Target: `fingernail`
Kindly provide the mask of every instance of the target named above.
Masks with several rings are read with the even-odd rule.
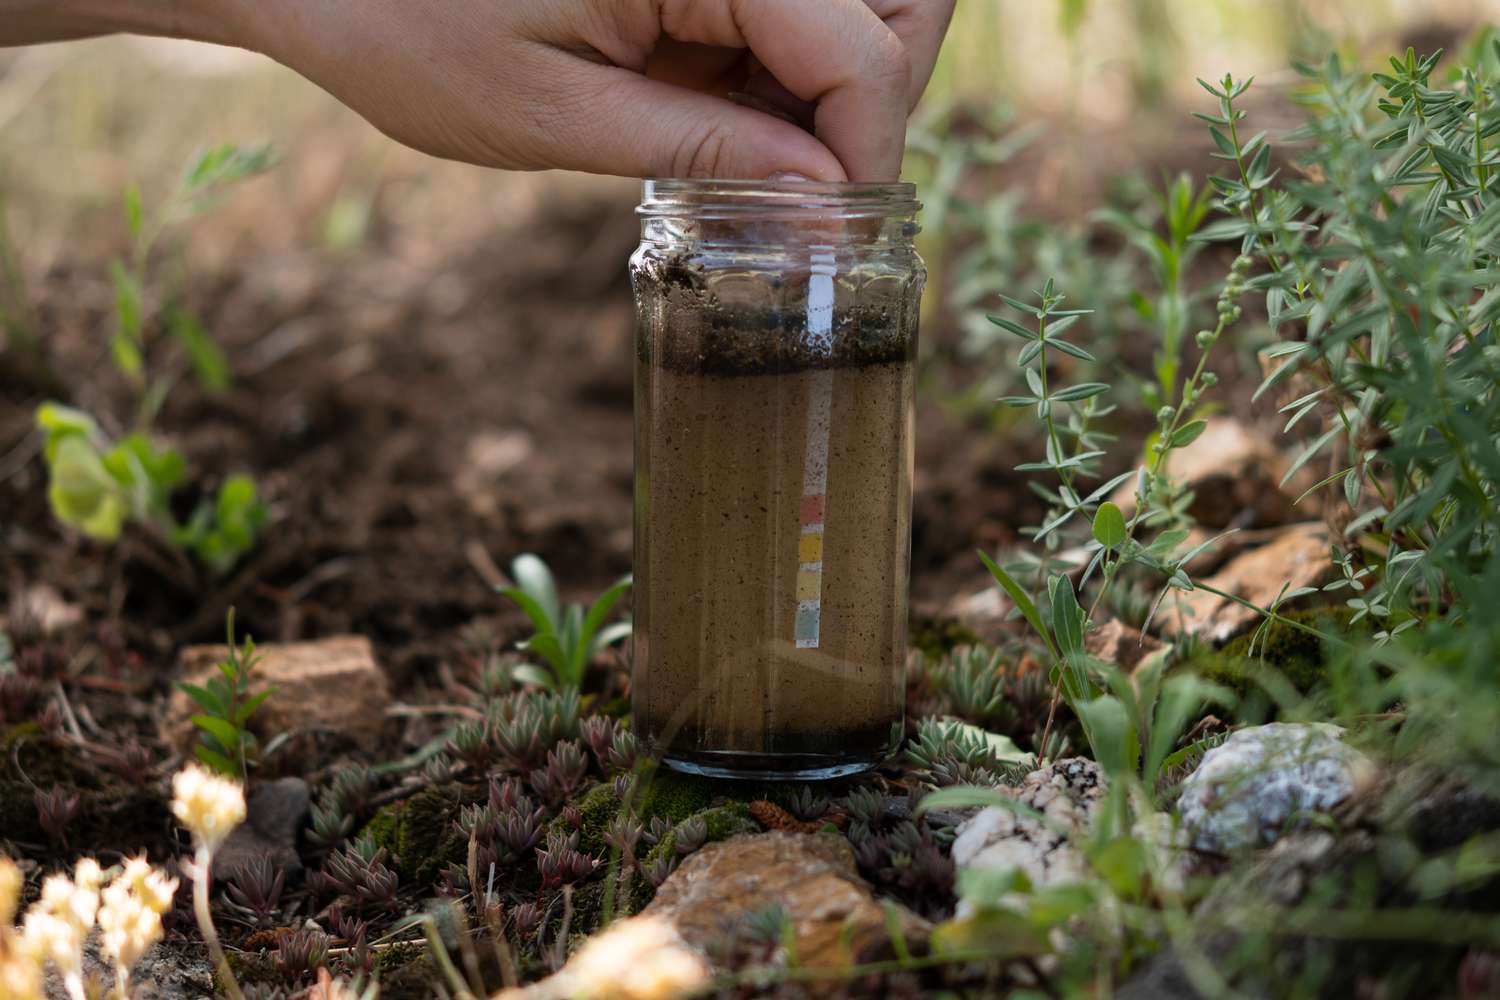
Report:
[[[786,171],[777,171],[767,177],[767,183],[812,183],[811,178],[796,172]]]

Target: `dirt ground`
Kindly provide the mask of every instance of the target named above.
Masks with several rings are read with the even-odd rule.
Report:
[[[414,249],[381,232],[379,200],[399,198],[399,183],[377,197],[372,239],[355,254],[341,255],[236,230],[237,221],[275,211],[276,186],[260,181],[233,197],[227,226],[208,219],[209,237],[237,241],[222,261],[188,279],[188,297],[226,348],[237,376],[232,390],[218,398],[182,382],[158,421],[209,483],[238,470],[259,476],[274,510],[261,547],[221,580],[183,572],[137,537],[112,550],[68,535],[47,512],[44,473],[29,426],[38,393],[14,377],[0,385],[0,509],[4,509],[0,588],[48,582],[95,621],[116,622],[131,646],[150,656],[168,656],[177,644],[218,637],[229,605],[258,638],[286,640],[352,631],[370,636],[397,677],[441,657],[468,624],[520,625],[485,582],[516,553],[534,550],[554,566],[565,589],[582,596],[630,570],[632,307],[625,265],[638,235],[629,183],[586,187],[545,177],[522,179],[539,190],[535,212],[523,225],[489,229]],[[1036,503],[1009,469],[1019,459],[982,421],[965,425],[928,400],[920,411],[913,574],[917,602],[930,603],[979,578],[972,547],[1002,541]],[[36,324],[79,402],[104,413],[128,413],[127,396],[102,355],[113,300],[104,276],[110,244],[72,249],[53,263],[32,295]],[[936,347],[956,333],[936,309],[925,335]]]

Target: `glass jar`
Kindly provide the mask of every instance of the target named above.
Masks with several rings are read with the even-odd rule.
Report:
[[[645,747],[677,770],[727,777],[824,779],[869,769],[900,746],[904,704],[913,440],[914,362],[924,267],[913,245],[918,205],[913,186],[654,179],[644,186],[641,244],[630,262],[636,304],[633,706],[636,730]]]

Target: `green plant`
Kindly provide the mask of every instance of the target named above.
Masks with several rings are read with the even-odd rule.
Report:
[[[222,392],[231,384],[227,358],[196,315],[178,300],[167,269],[152,254],[162,239],[174,227],[213,206],[231,184],[268,170],[275,160],[269,145],[241,146],[228,142],[200,152],[190,161],[174,190],[157,206],[148,210],[138,187],[132,186],[125,191],[124,210],[131,246],[129,254],[110,261],[110,274],[115,293],[115,327],[110,346],[115,365],[138,395],[137,427],[149,427],[179,375],[174,369],[157,372],[147,363],[158,333],[163,333],[183,351],[198,382],[209,392]]]
[[[500,593],[520,606],[532,623],[535,633],[518,646],[542,658],[547,669],[528,664],[517,665],[515,676],[551,690],[576,689],[581,687],[588,664],[599,652],[628,635],[631,627],[627,620],[605,625],[606,618],[631,585],[629,576],[612,585],[587,608],[578,604],[564,606],[560,603],[554,579],[545,562],[535,555],[523,554],[512,561],[511,570],[516,586],[500,588]]]
[[[191,717],[192,724],[200,731],[201,744],[195,748],[195,757],[221,775],[242,781],[248,780],[249,764],[256,754],[257,740],[246,727],[249,719],[275,691],[274,687],[251,691],[252,674],[259,660],[253,640],[247,636],[242,645],[236,643],[234,632],[234,614],[231,608],[226,620],[227,650],[225,658],[216,665],[220,676],[209,678],[202,686],[180,681],[178,687],[204,711]]]
[[[57,520],[100,542],[115,542],[127,524],[139,524],[172,550],[189,552],[215,575],[225,573],[253,548],[267,515],[253,479],[245,475],[226,476],[216,493],[202,498],[186,521],[180,524],[172,512],[171,495],[187,482],[187,463],[180,453],[152,436],[151,425],[180,374],[175,366],[150,363],[158,333],[163,333],[183,351],[201,386],[214,393],[229,386],[228,361],[194,314],[179,302],[154,249],[169,229],[211,205],[228,184],[266,169],[272,160],[268,147],[242,148],[228,143],[206,151],[193,159],[176,189],[161,206],[148,213],[136,188],[126,191],[125,215],[133,248],[128,256],[111,260],[110,272],[115,292],[115,329],[110,340],[114,364],[130,386],[136,401],[133,429],[116,439],[105,433],[94,415],[53,402],[41,404],[35,421],[45,436],[44,456],[49,476],[49,502]]]
[[[201,501],[185,524],[177,522],[170,505],[172,493],[183,483],[187,465],[179,452],[139,432],[112,441],[86,412],[54,403],[45,403],[37,410],[36,421],[45,436],[43,455],[49,472],[48,499],[55,517],[91,538],[105,542],[117,541],[127,523],[141,525],[175,548],[190,552],[215,573],[227,572],[253,545],[267,514],[251,477],[240,475],[227,476],[216,495]]]

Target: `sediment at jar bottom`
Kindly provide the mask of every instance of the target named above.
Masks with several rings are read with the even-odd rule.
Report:
[[[909,558],[913,371],[905,361],[755,376],[685,373],[638,361],[636,553],[634,680],[636,726],[647,744],[687,756],[708,752],[775,756],[879,756],[902,712]]]

